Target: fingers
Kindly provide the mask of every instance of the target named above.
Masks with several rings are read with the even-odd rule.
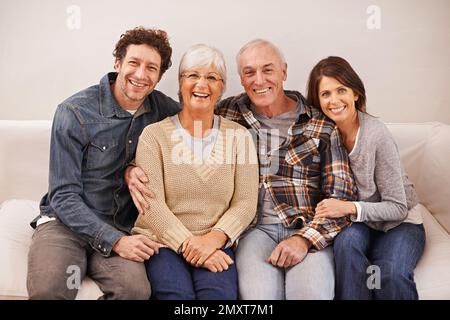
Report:
[[[144,185],[149,181],[144,171],[139,167],[135,167],[130,174],[131,176],[131,181],[130,181],[133,186],[136,187],[139,192],[146,195],[150,197],[154,197],[154,194]]]
[[[207,256],[200,256],[196,261],[194,258],[193,264],[197,267],[201,267],[205,261],[210,257]]]
[[[217,250],[209,257],[208,257],[202,266],[212,272],[222,272],[226,270],[228,270],[229,266],[235,262],[226,254],[226,253],[221,250]]]
[[[153,251],[157,254],[159,253],[160,244],[157,243],[142,235],[142,241],[145,246]]]
[[[129,174],[133,175],[133,174],[143,183],[144,183],[148,182],[148,178],[145,173],[140,167],[136,166],[131,170],[131,173]]]
[[[272,253],[268,259],[267,258],[267,262],[268,262],[274,266],[277,266],[277,264],[280,254],[280,246],[278,245],[272,252]]]
[[[188,247],[185,253],[184,254],[185,260],[189,262],[190,264],[193,259],[194,259],[195,255],[193,248],[192,250],[188,245]]]
[[[186,251],[189,239],[185,240],[182,244],[181,248],[181,252],[183,255],[184,256],[185,251]]]
[[[284,267],[285,265],[285,263],[288,257],[288,252],[286,250],[282,250],[280,254],[276,265],[279,267]]]
[[[142,194],[134,185],[130,185],[129,188],[130,193],[132,196],[133,201],[138,208],[138,205],[141,209],[141,210],[150,208],[149,207],[149,206]]]
[[[285,268],[287,268],[293,266],[294,264],[295,259],[293,255],[291,255],[287,257],[283,266]]]
[[[132,200],[136,207],[140,215],[141,214],[145,214],[145,213],[140,203],[134,195],[134,194],[130,189],[130,194],[132,198]]]
[[[225,262],[229,265],[234,264],[234,262],[229,255],[224,252],[224,256]]]

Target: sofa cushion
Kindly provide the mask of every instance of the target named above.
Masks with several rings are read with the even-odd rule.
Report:
[[[0,241],[2,248],[0,251],[0,299],[26,299],[28,296],[26,287],[27,269],[27,258],[32,236],[34,230],[30,227],[29,222],[39,214],[38,202],[27,200],[18,200],[14,199],[3,202],[0,207]],[[96,299],[103,294],[92,279],[86,278],[82,283],[81,287],[77,295],[77,299]]]
[[[419,295],[419,299],[423,300],[434,299],[450,299],[450,275],[449,271],[450,261],[450,236],[429,211],[425,207],[421,205],[421,210],[424,222],[426,237],[425,251],[415,270],[415,279]]]

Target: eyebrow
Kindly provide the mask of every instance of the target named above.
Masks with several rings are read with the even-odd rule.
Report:
[[[142,61],[143,60],[137,57],[131,56],[127,59],[130,60]],[[159,65],[157,63],[151,62],[147,64],[149,65],[158,66],[159,68]]]
[[[337,87],[333,90],[345,89],[348,88],[344,85],[341,85]],[[328,89],[327,89],[320,91],[319,94],[329,91],[331,90]]]
[[[246,71],[258,69],[256,68],[251,66],[247,66],[243,68],[243,71]],[[273,67],[276,65],[273,63],[269,63],[264,65],[263,64],[262,68]]]

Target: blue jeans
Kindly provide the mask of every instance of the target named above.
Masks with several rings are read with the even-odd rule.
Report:
[[[268,257],[280,242],[292,236],[299,229],[290,229],[281,224],[269,224],[265,225],[258,225],[244,233],[239,241],[236,253],[236,261],[239,277],[239,285],[240,299],[247,300],[330,300],[334,298],[334,272],[333,249],[329,246],[319,251],[310,250],[303,261],[294,266],[287,268],[276,267],[267,262]]]
[[[152,290],[152,299],[163,300],[237,300],[238,284],[236,267],[233,263],[226,271],[214,273],[204,268],[196,268],[187,263],[182,256],[167,248],[160,248],[159,254],[153,256],[145,262],[147,276],[150,282]],[[230,248],[222,250],[234,260],[235,260],[234,252]]]
[[[343,230],[334,240],[335,271],[336,281],[336,299],[351,300],[418,300],[418,295],[414,279],[414,270],[423,252],[425,244],[425,233],[423,225],[403,223],[385,233],[370,228],[363,223],[354,223],[349,227]],[[380,282],[375,280],[378,275]],[[368,268],[374,265],[376,269]],[[379,269],[379,276],[375,271]]]

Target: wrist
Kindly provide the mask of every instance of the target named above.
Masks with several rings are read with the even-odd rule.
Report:
[[[348,202],[347,205],[347,211],[350,218],[352,218],[356,219],[357,215],[357,208],[354,202]]]
[[[309,250],[312,246],[311,240],[310,242],[307,238],[306,238],[298,234],[294,234],[293,236],[299,239],[300,239],[301,243],[306,246],[307,249]]]
[[[222,230],[216,229],[212,229],[209,234],[212,236],[216,244],[216,248],[219,249],[223,247],[227,242],[228,241],[228,237]]]

